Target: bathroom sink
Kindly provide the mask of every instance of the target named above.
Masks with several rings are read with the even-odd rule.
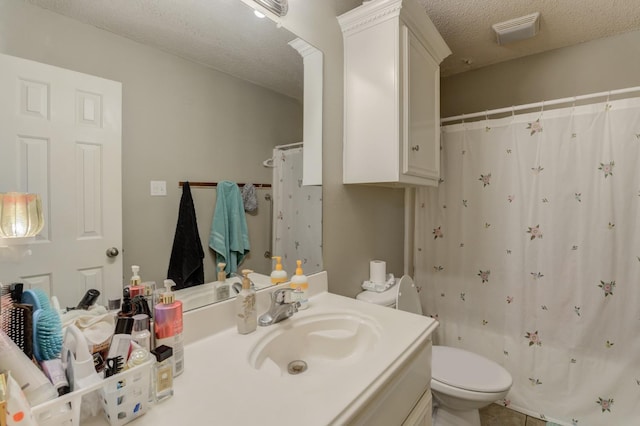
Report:
[[[249,363],[255,369],[279,376],[294,374],[321,374],[329,368],[334,372],[341,367],[352,365],[360,360],[375,347],[380,338],[380,327],[375,319],[356,312],[342,312],[332,313],[328,312],[299,318],[294,317],[271,326],[272,329],[253,346],[249,354]]]

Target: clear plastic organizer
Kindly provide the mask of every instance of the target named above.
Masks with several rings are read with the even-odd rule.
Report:
[[[79,426],[81,419],[81,408],[83,396],[87,396],[93,392],[99,392],[102,405],[103,416],[111,426],[124,425],[146,413],[150,406],[150,391],[151,369],[154,361],[152,357],[151,359],[142,364],[105,379],[100,382],[33,407],[31,411],[39,426]]]

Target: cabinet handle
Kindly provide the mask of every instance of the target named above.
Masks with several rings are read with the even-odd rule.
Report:
[[[412,151],[417,151],[415,152],[419,151],[420,147],[419,145],[416,145],[412,147],[411,148]]]

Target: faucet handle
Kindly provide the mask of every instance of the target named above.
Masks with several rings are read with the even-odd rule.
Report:
[[[282,288],[275,290],[272,294],[272,302],[275,304],[280,304],[291,303],[291,294],[293,290],[294,289],[288,288]]]

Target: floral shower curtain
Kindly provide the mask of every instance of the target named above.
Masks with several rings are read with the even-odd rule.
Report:
[[[273,256],[282,256],[283,269],[291,276],[296,272],[296,260],[301,260],[303,269],[315,272],[322,270],[322,186],[302,186],[303,154],[303,147],[287,149],[274,149],[273,163],[274,167],[274,173],[273,177],[274,215]]]
[[[503,404],[555,423],[570,425],[640,425],[640,98],[636,98],[443,127],[442,179],[438,188],[418,189],[416,207],[416,282],[420,286],[423,310],[440,321],[435,343],[464,348],[481,354],[506,367],[515,381]]]

